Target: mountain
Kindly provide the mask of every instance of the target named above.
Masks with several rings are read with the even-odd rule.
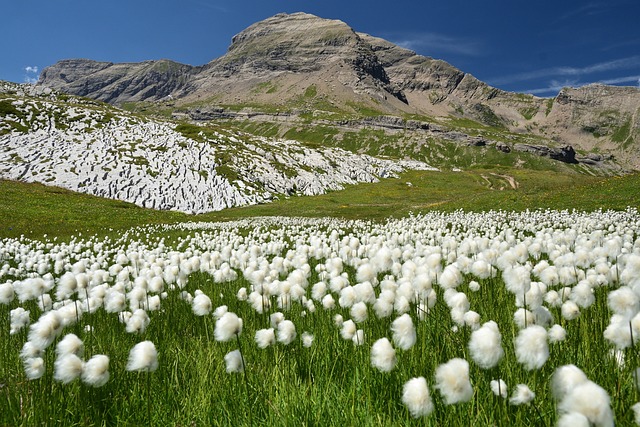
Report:
[[[309,123],[338,129],[337,140],[346,131],[371,126],[387,131],[399,128],[417,130],[414,139],[434,141],[453,140],[468,145],[477,145],[477,138],[505,152],[527,151],[572,162],[577,160],[594,166],[611,160],[621,169],[640,169],[640,92],[637,88],[591,85],[576,89],[564,88],[556,98],[541,98],[530,95],[507,92],[490,86],[443,61],[419,55],[382,39],[357,32],[342,21],[324,19],[305,13],[277,15],[252,25],[234,37],[226,54],[202,66],[190,66],[166,60],[119,64],[77,59],[60,61],[42,71],[38,85],[107,102],[139,111],[160,113],[202,121],[224,118],[257,123],[253,130],[276,123],[276,136],[317,132]],[[408,119],[422,123],[407,125]]]

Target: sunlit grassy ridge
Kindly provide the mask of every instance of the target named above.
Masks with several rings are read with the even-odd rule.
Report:
[[[636,174],[602,179],[581,175],[504,168],[456,172],[447,171],[439,172],[417,171],[406,172],[400,178],[384,179],[378,183],[362,184],[316,197],[293,197],[268,204],[231,209],[198,216],[191,216],[174,212],[146,210],[128,203],[108,200],[41,185],[0,181],[0,236],[18,236],[22,234],[34,236],[49,235],[68,236],[78,231],[106,233],[109,229],[120,230],[137,225],[192,220],[225,220],[244,217],[268,215],[284,215],[318,217],[326,216],[351,219],[382,219],[433,210],[450,211],[460,209],[471,211],[545,209],[574,209],[583,210],[610,209],[621,210],[629,206],[640,207],[640,175]],[[512,188],[507,177],[513,178],[517,184],[517,189]]]

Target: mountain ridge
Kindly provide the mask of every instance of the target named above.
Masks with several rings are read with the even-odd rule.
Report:
[[[514,134],[534,136],[550,147],[571,146],[584,152],[613,156],[625,168],[640,169],[640,129],[637,118],[640,111],[640,92],[635,88],[602,87],[595,84],[576,89],[565,88],[553,99],[504,91],[493,87],[441,60],[419,55],[385,40],[356,31],[342,21],[325,19],[301,12],[293,14],[279,14],[256,23],[234,36],[226,54],[200,66],[192,66],[165,60],[128,64],[62,61],[44,70],[38,84],[78,95],[91,97],[118,105],[143,102],[160,103],[170,101],[173,111],[192,113],[202,109],[215,108],[231,111],[247,109],[263,113],[288,112],[295,118],[301,112],[337,113],[349,116],[388,115],[399,117],[422,116],[436,123],[451,122],[458,126],[465,120],[468,127],[476,127],[473,123]]]

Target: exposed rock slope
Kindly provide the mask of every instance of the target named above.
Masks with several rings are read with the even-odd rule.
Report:
[[[294,195],[313,195],[340,189],[346,184],[375,181],[382,177],[392,176],[406,169],[434,169],[424,163],[413,161],[391,161],[347,152],[336,148],[312,149],[293,141],[269,140],[223,130],[215,131],[198,127],[135,117],[123,111],[85,99],[63,96],[47,90],[5,84],[0,90],[0,178],[44,183],[104,197],[132,202],[145,207],[197,213],[269,201],[274,197]]]

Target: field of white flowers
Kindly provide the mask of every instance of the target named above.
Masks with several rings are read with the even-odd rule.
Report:
[[[0,425],[452,425],[612,426],[640,424],[637,341],[640,337],[640,213],[632,209],[621,212],[576,213],[555,211],[424,214],[381,223],[327,219],[261,218],[223,223],[194,223],[136,228],[116,237],[75,236],[71,241],[15,239],[0,240]]]

